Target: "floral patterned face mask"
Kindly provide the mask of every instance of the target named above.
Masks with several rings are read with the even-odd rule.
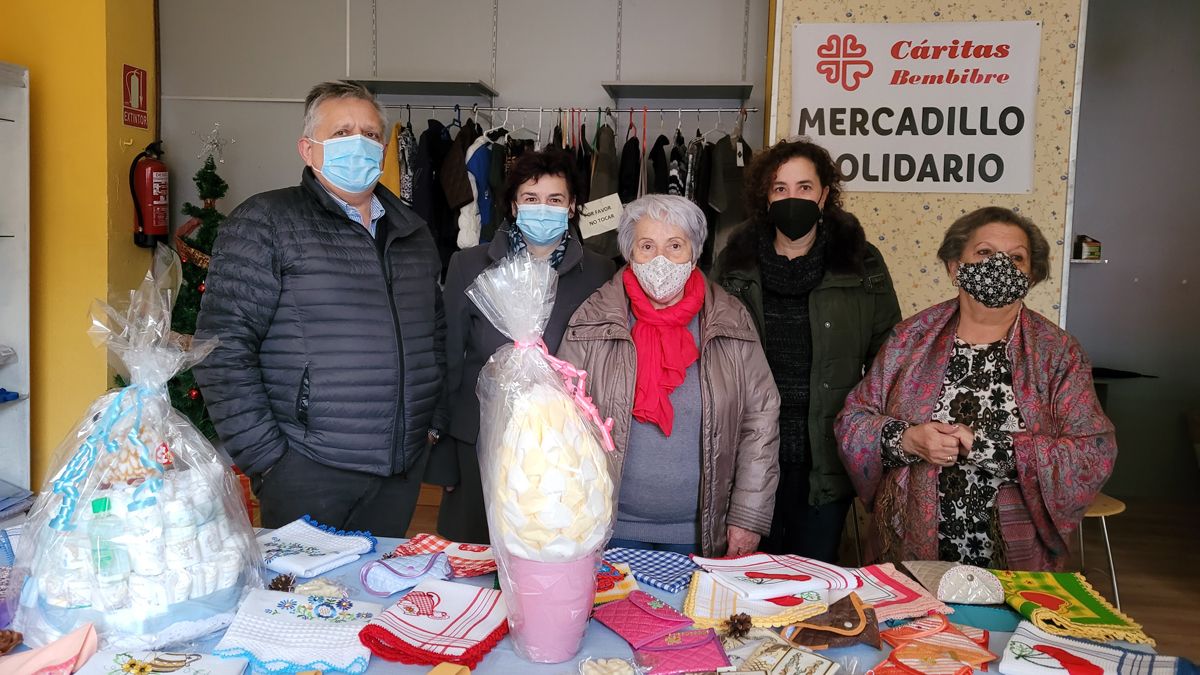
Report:
[[[631,262],[631,267],[641,286],[646,295],[658,302],[662,303],[672,298],[684,288],[694,268],[694,263],[675,263],[660,254],[648,263]]]
[[[973,298],[987,307],[995,309],[1009,305],[1022,299],[1027,295],[1031,281],[1023,271],[1019,269],[1008,255],[1002,252],[997,252],[984,261],[976,263],[960,263],[955,278],[957,284]]]

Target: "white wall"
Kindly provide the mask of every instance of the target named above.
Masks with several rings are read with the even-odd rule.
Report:
[[[1196,126],[1200,103],[1200,44],[1194,34],[1200,23],[1200,3],[1183,0],[1155,0],[1131,4],[1120,0],[1090,0],[1081,98],[1073,231],[1101,239],[1106,265],[1071,265],[1066,328],[1080,340],[1095,365],[1156,375],[1158,379],[1117,380],[1108,386],[1108,412],[1116,427],[1119,451],[1116,469],[1105,491],[1119,495],[1196,498],[1198,482],[1197,459],[1187,435],[1183,414],[1200,408],[1200,221],[1196,204],[1196,157],[1200,155],[1200,131]]]
[[[347,76],[347,35],[349,31],[349,75],[353,78],[491,80],[492,4],[481,0],[375,0],[377,39],[372,49],[372,1],[349,0],[349,28],[344,0],[213,0],[201,3],[184,0],[160,0],[162,107],[162,132],[173,177],[172,194],[176,225],[184,219],[177,211],[184,201],[198,199],[189,178],[199,166],[200,138],[220,121],[223,136],[234,139],[219,170],[231,188],[220,207],[226,211],[254,193],[298,183],[302,163],[295,149],[303,110],[299,103],[280,103],[182,100],[171,97],[257,98],[302,99],[313,83]],[[498,0],[495,105],[521,107],[592,107],[586,125],[593,131],[596,107],[616,106],[599,84],[616,78],[618,0]],[[622,0],[621,81],[729,82],[742,80],[744,3],[733,0]],[[768,0],[751,0],[745,79],[755,84],[749,107],[763,108]],[[621,101],[622,106],[679,107],[737,107],[735,101]],[[756,150],[761,144],[763,112],[751,114],[744,135]],[[695,113],[683,115],[685,134],[695,134],[697,122]],[[414,127],[419,134],[430,112],[414,110]],[[716,115],[705,114],[699,125],[705,131],[715,126]],[[411,99],[396,102],[455,103],[453,99]],[[659,116],[651,113],[648,134],[658,134]],[[662,121],[669,134],[678,118],[672,112]],[[441,110],[435,115],[445,123],[453,114]],[[526,116],[530,127],[536,127],[537,113]],[[547,132],[554,126],[548,114],[543,121]],[[392,108],[388,113],[396,120],[403,112]],[[723,118],[727,130],[733,120],[727,114]],[[619,136],[628,117],[622,114]]]

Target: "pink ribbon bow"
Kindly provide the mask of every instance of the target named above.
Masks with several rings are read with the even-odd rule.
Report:
[[[602,419],[598,410],[591,397],[587,396],[585,386],[587,372],[577,368],[570,363],[550,354],[544,341],[540,338],[532,343],[515,342],[516,348],[534,348],[540,351],[551,367],[563,377],[564,385],[579,409],[599,429],[603,447],[607,453],[615,450],[615,446],[611,433],[614,421],[610,418]]]

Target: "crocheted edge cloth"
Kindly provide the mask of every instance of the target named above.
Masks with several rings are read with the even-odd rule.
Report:
[[[509,625],[506,619],[493,632],[478,643],[464,651],[462,655],[454,656],[426,651],[403,640],[381,626],[369,624],[359,631],[359,639],[373,654],[387,660],[413,665],[437,665],[441,663],[451,663],[475,669],[479,662],[509,633]]]
[[[828,603],[811,603],[789,608],[781,607],[781,613],[768,616],[755,616],[750,620],[753,626],[765,628],[782,627],[828,612]],[[688,593],[683,606],[683,613],[692,620],[697,628],[722,628],[728,620],[728,616],[720,617],[699,616],[696,609],[696,600],[699,590],[699,575],[706,573],[698,570],[693,573]],[[712,583],[729,593],[736,594],[734,591],[724,588],[713,579]]]
[[[322,524],[312,518],[308,513],[301,517],[301,521],[323,532],[339,536],[356,537],[366,538],[371,544],[370,549],[365,553],[370,553],[375,552],[378,543],[376,538],[368,531],[359,531],[341,530],[334,527]]]
[[[347,668],[321,661],[316,661],[302,665],[293,664],[282,660],[261,661],[250,652],[241,648],[228,648],[212,651],[213,655],[224,659],[239,658],[246,658],[249,662],[248,672],[252,672],[257,668],[271,673],[282,674],[299,673],[311,671],[347,673],[349,675],[361,675],[366,672],[369,660],[362,657],[355,658]]]
[[[1127,627],[1112,625],[1097,625],[1081,624],[1059,614],[1050,608],[1039,607],[1031,611],[1029,618],[1034,625],[1043,630],[1054,635],[1069,637],[1079,637],[1101,642],[1117,640],[1156,646],[1156,641],[1145,633],[1141,625],[1115,607],[1096,591],[1083,575],[1078,573],[1070,573],[1088,594],[1091,594],[1093,600],[1119,619],[1129,624]],[[1005,590],[1006,602],[1021,614],[1021,605],[1031,602],[1009,592],[1010,585],[1002,574],[997,574]]]

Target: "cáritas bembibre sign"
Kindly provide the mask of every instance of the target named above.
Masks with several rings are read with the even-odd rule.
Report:
[[[1033,21],[1006,22],[858,24],[794,24],[792,48],[791,133],[807,136],[830,151],[852,190],[890,192],[1023,193],[1032,190],[1035,128],[1034,115],[1038,83],[1041,24]]]

